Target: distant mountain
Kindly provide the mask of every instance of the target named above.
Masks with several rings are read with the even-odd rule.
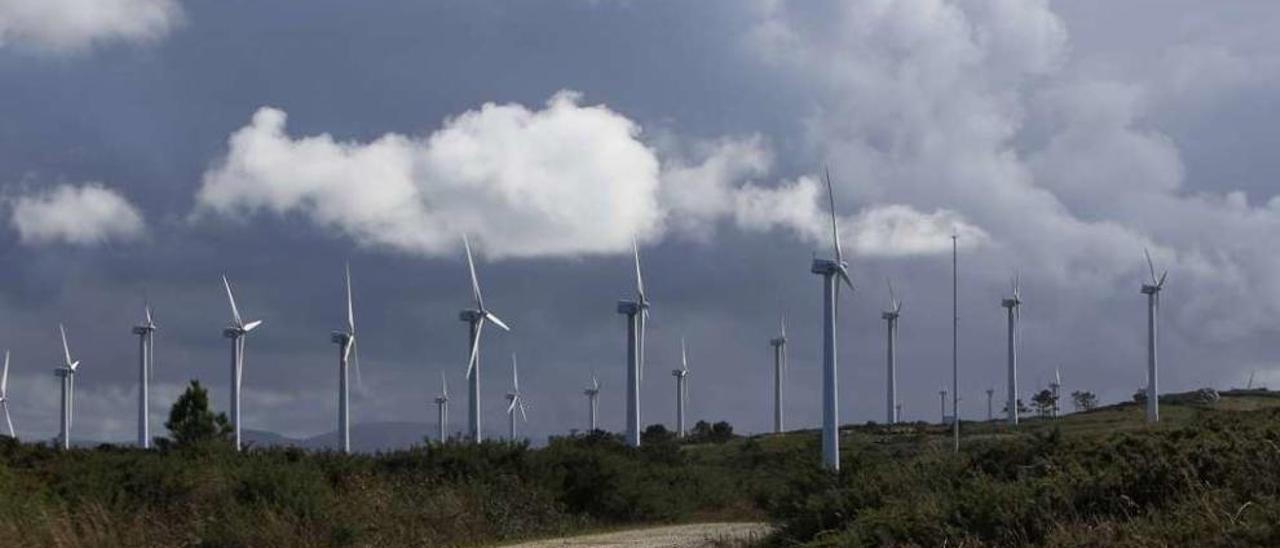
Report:
[[[434,432],[434,425],[414,422],[375,422],[352,425],[351,432],[352,450],[358,452],[373,452],[403,449],[423,444],[426,437]],[[292,438],[271,432],[255,430],[245,430],[242,434],[242,442],[259,447],[297,447],[312,450],[336,449],[339,447],[337,430],[306,438]]]

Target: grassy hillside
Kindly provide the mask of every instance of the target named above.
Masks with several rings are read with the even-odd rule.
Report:
[[[1280,545],[1280,392],[1226,392],[1218,403],[1200,404],[1188,395],[1167,396],[1159,427],[1144,426],[1139,406],[1123,404],[1052,420],[1031,419],[1012,431],[999,424],[965,423],[963,453],[952,454],[947,430],[939,425],[853,426],[842,429],[843,471],[836,476],[819,469],[817,431],[738,438],[722,443],[677,443],[669,438],[653,439],[637,451],[608,435],[557,439],[541,450],[505,443],[429,445],[406,451],[352,456],[273,448],[239,454],[217,447],[162,452],[106,447],[59,452],[44,446],[0,441],[0,538],[5,546],[275,546],[279,545],[416,546],[480,545],[594,529],[679,521],[771,519],[781,527],[773,545],[1136,545]]]

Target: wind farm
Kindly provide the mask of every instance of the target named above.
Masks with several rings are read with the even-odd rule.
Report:
[[[969,1],[665,2],[260,2],[0,0],[0,252],[7,258],[0,273],[0,546],[737,546],[1280,546],[1280,265],[1273,243],[1280,230],[1276,121],[1280,92],[1280,5]]]

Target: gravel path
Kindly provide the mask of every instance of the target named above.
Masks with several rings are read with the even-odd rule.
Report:
[[[771,531],[771,527],[764,523],[703,523],[649,528],[537,541],[510,546],[509,548],[607,547],[686,548],[696,548],[718,546],[736,546],[746,541],[759,540]]]

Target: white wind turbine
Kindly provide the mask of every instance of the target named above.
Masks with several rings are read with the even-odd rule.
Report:
[[[639,384],[643,376],[646,320],[649,314],[650,305],[645,294],[638,253],[638,244],[633,239],[633,252],[636,276],[636,300],[622,300],[617,303],[617,312],[627,316],[627,365],[626,380],[627,390],[626,433],[625,441],[629,446],[636,447],[640,446],[640,425]]]
[[[448,402],[449,400],[447,386],[447,381],[444,371],[441,372],[442,388],[441,395],[434,400],[438,408],[438,438],[442,443],[448,438],[446,433],[448,416]]]
[[[681,367],[677,369],[672,370],[672,374],[676,381],[676,434],[678,438],[682,438],[686,436],[685,408],[688,400],[687,379],[689,372],[687,361],[687,352],[684,338],[682,336],[681,343]]]
[[[774,424],[774,433],[781,433],[783,429],[783,389],[784,371],[787,367],[786,345],[787,339],[785,325],[785,316],[780,319],[780,335],[770,340],[770,344],[773,349],[774,355],[774,408],[773,412]]]
[[[245,343],[245,336],[250,332],[260,326],[263,322],[259,320],[244,322],[239,312],[227,277],[223,274],[222,278],[232,312],[232,324],[223,330],[224,337],[230,339],[232,344],[231,365],[231,420],[234,430],[234,446],[238,452],[241,448],[241,389],[242,385]]]
[[[9,351],[6,349],[3,367],[3,372],[0,376],[0,409],[3,410],[8,428],[9,437],[16,438],[16,434],[12,422],[8,404],[9,400],[7,394],[7,383],[10,359]]]
[[[887,381],[886,392],[886,424],[894,424],[898,423],[897,408],[896,377],[896,357],[898,321],[902,304],[897,298],[891,281],[888,281],[888,287],[890,300],[888,309],[882,313],[882,319],[886,320],[887,328],[887,364],[886,377]]]
[[[592,379],[592,385],[584,390],[584,394],[588,399],[588,433],[591,433],[598,429],[597,422],[598,400],[600,389],[599,381],[593,372]]]
[[[346,308],[346,331],[332,331],[331,341],[339,345],[339,399],[338,432],[341,444],[341,448],[344,453],[350,453],[350,419],[349,376],[350,364],[354,361],[357,383],[362,389],[362,383],[359,364],[356,331],[354,321],[353,300],[349,265],[345,265]]]
[[[139,369],[139,397],[138,420],[138,446],[145,449],[150,448],[151,442],[149,431],[149,381],[154,377],[154,333],[157,327],[153,320],[151,307],[148,303],[144,308],[145,312],[145,322],[132,328],[132,333],[139,336],[139,350],[140,354]]]
[[[482,440],[481,425],[479,372],[480,374],[479,349],[480,339],[483,327],[488,321],[507,332],[511,329],[500,319],[485,308],[468,239],[464,235],[463,240],[472,285],[475,308],[461,311],[459,315],[460,320],[467,322],[469,326],[469,344],[470,350],[466,375],[469,382],[468,421],[470,439],[477,444]]]
[[[988,422],[993,420],[993,399],[994,389],[989,388],[985,391],[988,397],[987,407],[988,409],[987,418]]]
[[[60,443],[63,449],[70,449],[70,444],[69,436],[73,418],[74,376],[79,365],[80,361],[73,361],[71,357],[64,327],[60,323],[59,327],[64,353],[64,366],[55,369],[55,374],[61,378],[62,398]]]
[[[516,423],[515,412],[518,408],[523,421],[527,424],[527,416],[525,403],[520,393],[518,382],[518,368],[516,354],[512,353],[512,391],[507,393],[506,397],[509,403],[507,410],[509,417],[509,438],[512,442],[516,440]]]
[[[854,287],[848,273],[848,264],[843,260],[838,231],[832,185],[828,170],[826,177],[833,237],[834,260],[814,258],[810,272],[823,276],[823,432],[822,436],[823,462],[828,469],[839,470],[839,438],[837,352],[835,333],[838,310],[839,289],[841,281],[853,291]]]
[[[1011,426],[1018,424],[1019,420],[1017,401],[1017,368],[1020,310],[1022,302],[1020,298],[1020,277],[1015,274],[1012,283],[1012,296],[1001,300],[1001,306],[1007,309],[1007,406],[1006,410],[1007,418],[1007,424]]]
[[[1054,382],[1049,385],[1052,392],[1054,400],[1052,411],[1052,417],[1057,418],[1059,415],[1060,406],[1059,401],[1061,385],[1060,370],[1058,366],[1055,366],[1055,375]]]
[[[1157,279],[1152,261],[1148,250],[1144,249],[1149,268],[1152,283],[1142,285],[1140,292],[1148,296],[1148,380],[1146,404],[1146,418],[1148,422],[1159,422],[1158,384],[1157,379],[1157,340],[1159,297],[1165,283],[1168,271],[1164,271]]]

